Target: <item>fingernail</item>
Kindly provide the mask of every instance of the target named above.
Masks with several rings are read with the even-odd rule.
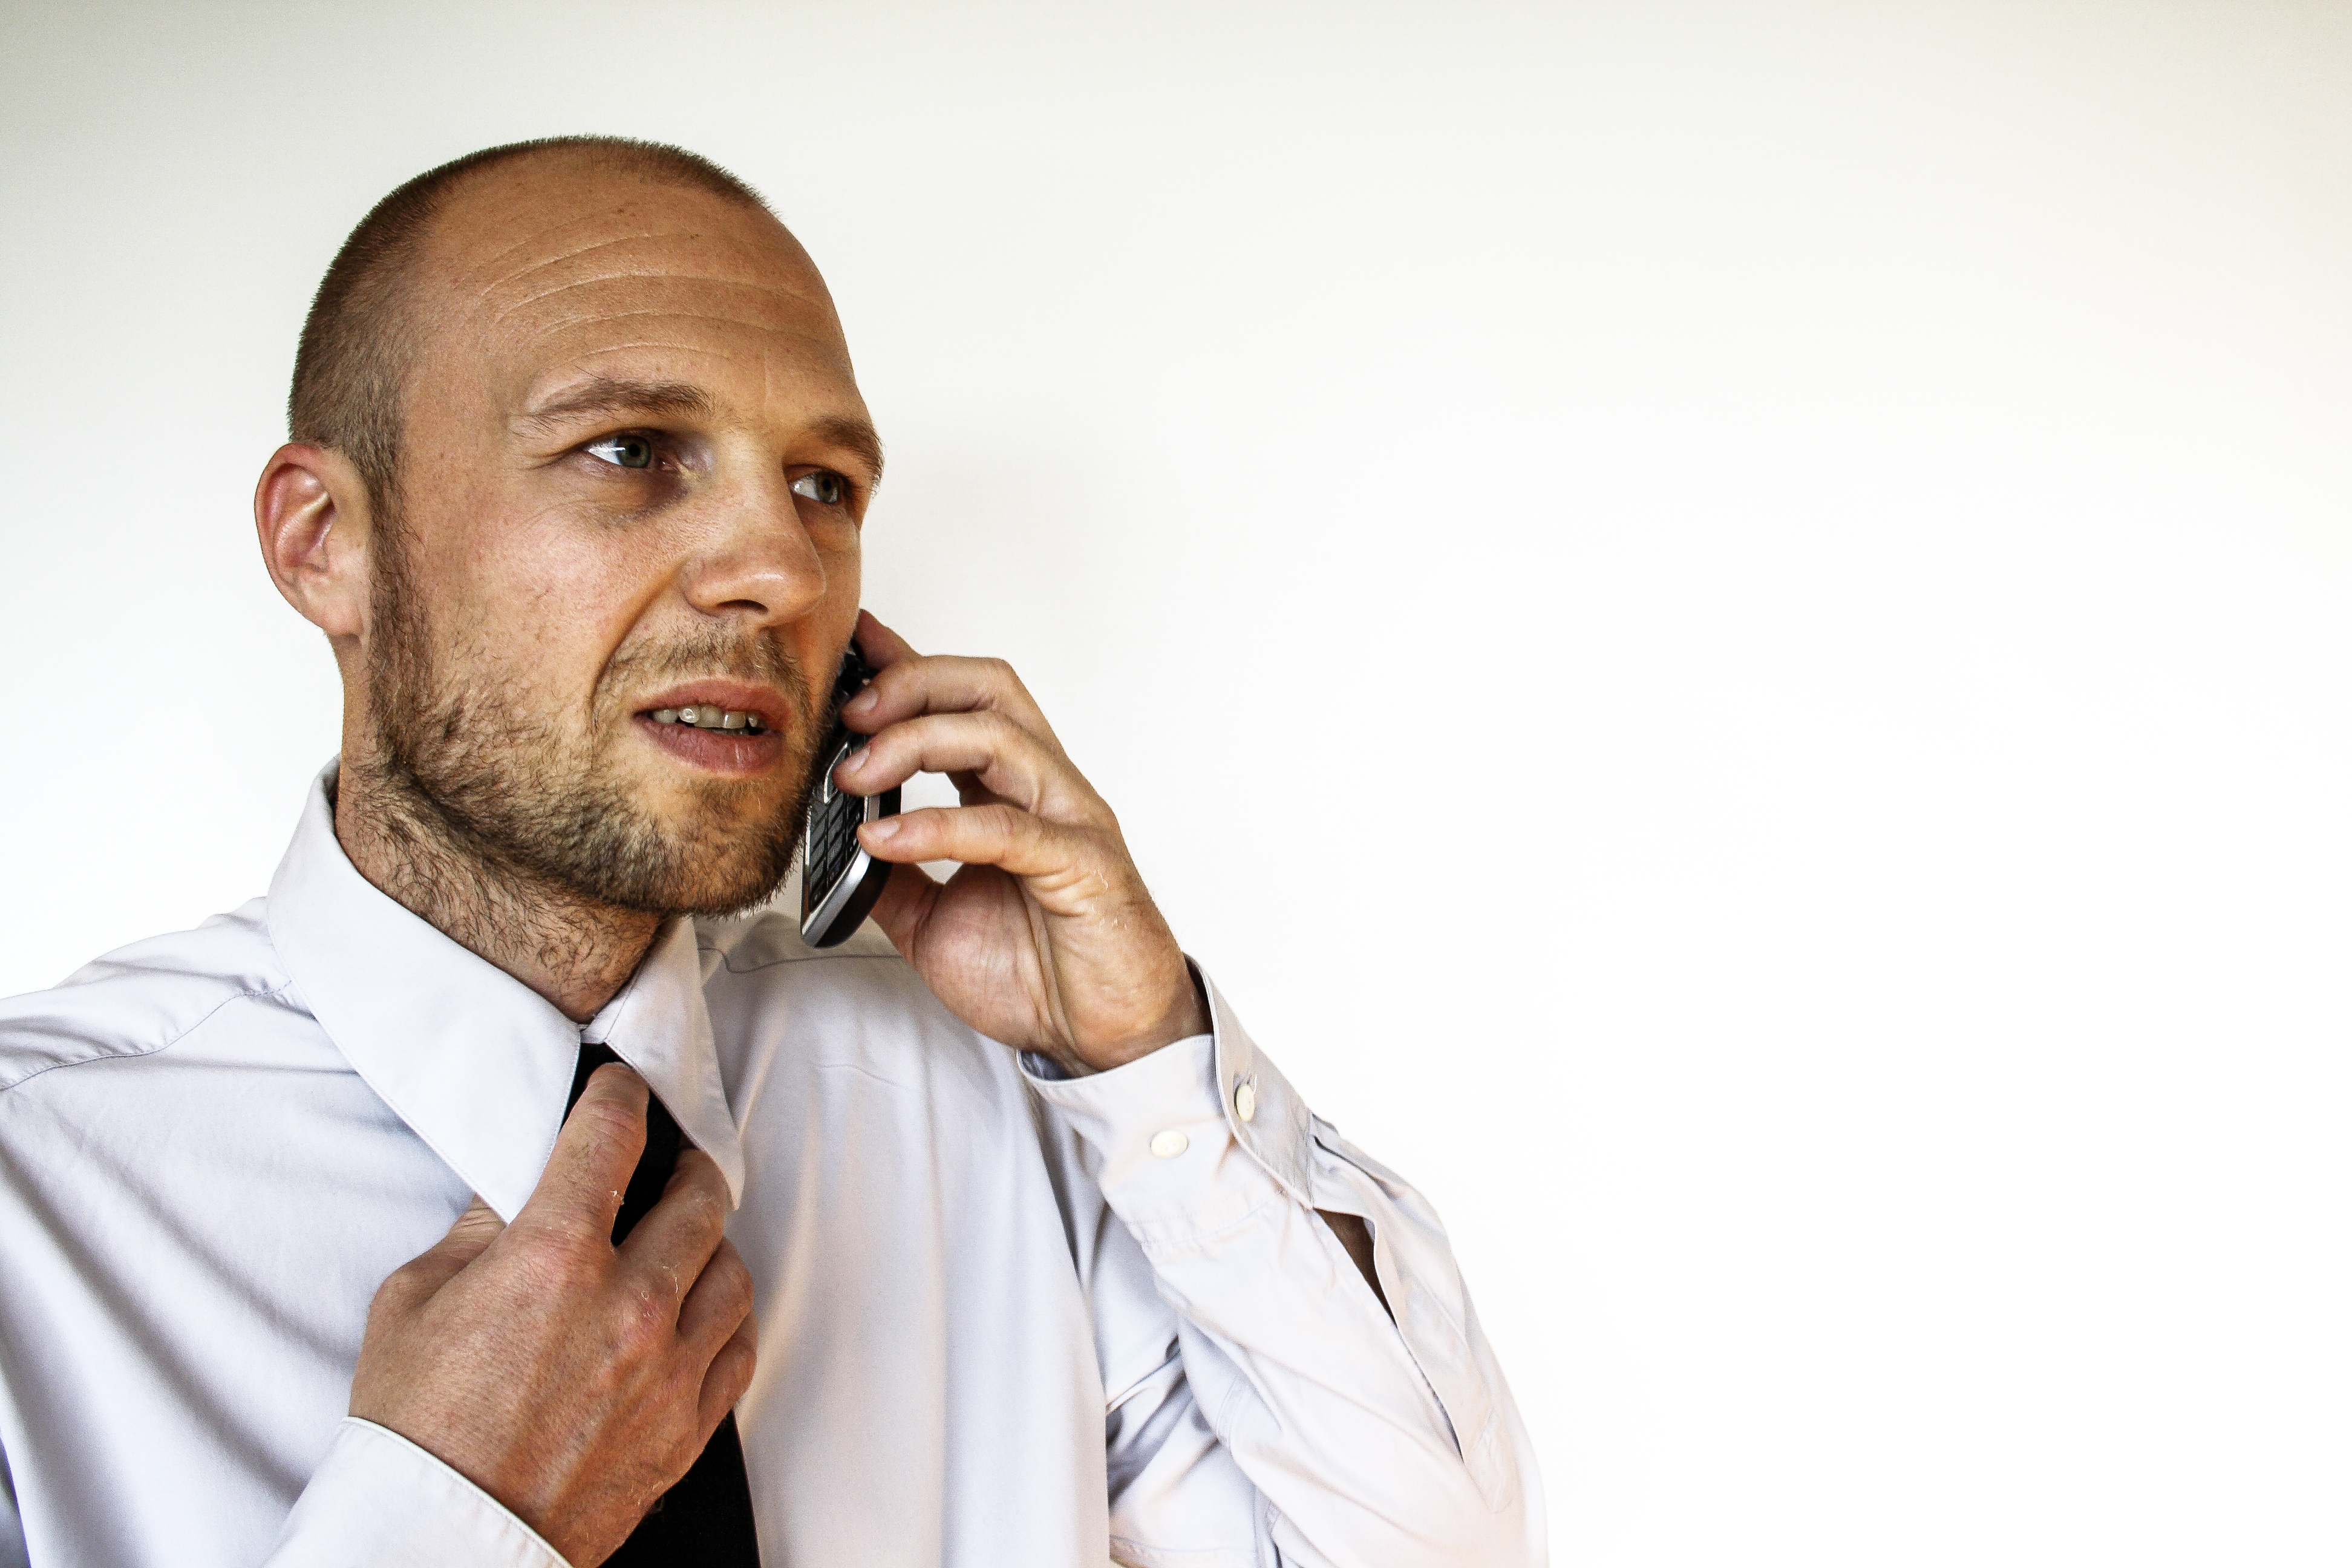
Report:
[[[898,832],[900,824],[896,817],[884,817],[865,826],[863,830],[870,843],[878,843],[889,839]]]
[[[873,709],[878,701],[878,695],[870,686],[862,690],[845,704],[844,711],[850,713],[864,713]]]

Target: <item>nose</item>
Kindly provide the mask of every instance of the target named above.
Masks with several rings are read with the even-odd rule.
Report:
[[[827,580],[822,556],[802,521],[783,475],[776,473],[729,493],[709,497],[709,524],[681,572],[680,586],[688,601],[701,613],[718,617],[742,616],[760,626],[780,625],[803,616],[824,598]]]

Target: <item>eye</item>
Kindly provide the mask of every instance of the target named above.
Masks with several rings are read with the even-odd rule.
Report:
[[[795,494],[828,506],[841,504],[846,498],[848,484],[839,473],[818,469],[792,481],[791,489]]]
[[[652,467],[655,452],[653,441],[644,435],[624,434],[601,438],[584,448],[588,454],[613,465],[627,468],[643,469]]]

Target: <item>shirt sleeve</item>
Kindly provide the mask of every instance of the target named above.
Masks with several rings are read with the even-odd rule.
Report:
[[[324,1460],[295,1504],[263,1568],[566,1568],[565,1561],[539,1535],[486,1492],[426,1450],[383,1426],[353,1417],[344,1419]]]
[[[1211,984],[1212,1031],[1100,1075],[1059,1079],[1041,1058],[1023,1058],[1033,1089],[1073,1134],[1079,1161],[1149,1264],[1152,1286],[1175,1316],[1171,1357],[1148,1376],[1108,1389],[1114,1556],[1143,1567],[1528,1568],[1546,1560],[1540,1486],[1530,1446],[1433,1211],[1417,1194],[1316,1118],[1248,1038]],[[1317,1209],[1361,1216],[1372,1235],[1375,1268],[1391,1319]]]

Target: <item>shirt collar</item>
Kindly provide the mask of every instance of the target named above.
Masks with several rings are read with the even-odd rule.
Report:
[[[703,983],[719,957],[716,952],[704,955],[692,921],[680,915],[667,921],[627,985],[579,1032],[582,1040],[606,1044],[653,1088],[688,1141],[712,1157],[727,1179],[732,1201],[740,1203],[745,1161],[719,1069]]]
[[[327,791],[337,772],[331,763],[313,783],[294,837],[272,880],[266,910],[270,937],[305,1005],[369,1087],[504,1219],[511,1221],[535,1187],[554,1146],[583,1038],[606,1043],[648,1082],[689,1140],[713,1157],[740,1202],[743,1155],[717,1067],[694,927],[684,916],[667,921],[627,985],[583,1028],[520,982],[455,942],[368,882],[350,862],[335,836]]]

